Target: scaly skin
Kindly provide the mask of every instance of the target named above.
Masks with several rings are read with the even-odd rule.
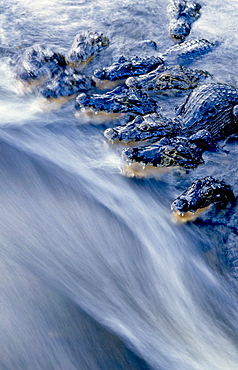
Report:
[[[161,135],[168,136],[172,136],[179,135],[188,137],[192,134],[202,130],[206,130],[211,134],[214,139],[223,139],[234,133],[238,133],[238,126],[237,122],[238,116],[238,91],[233,87],[223,84],[208,84],[196,88],[189,96],[183,105],[177,110],[175,119],[173,120],[155,114],[136,119],[124,126],[106,130],[105,135],[110,141],[121,141],[125,143],[132,141],[149,140],[155,140],[161,137]]]
[[[136,162],[145,166],[148,165],[156,167],[176,167],[178,166],[187,169],[191,169],[196,167],[200,164],[204,163],[202,156],[202,153],[208,148],[214,147],[209,133],[204,134],[204,131],[201,131],[201,134],[199,133],[188,138],[179,136],[171,138],[165,137],[153,144],[145,146],[141,146],[134,148],[125,148],[122,152],[123,157],[130,163]]]
[[[160,65],[163,64],[163,60],[159,57],[154,57],[140,58],[138,57],[126,58],[122,56],[118,61],[114,63],[110,66],[106,68],[100,69],[95,70],[93,76],[99,79],[113,81],[125,79],[130,76],[136,76],[147,73],[155,69]]]
[[[66,68],[66,69],[62,71],[52,80],[50,80],[44,84],[40,90],[40,93],[46,98],[54,98],[67,97],[73,95],[77,93],[86,91],[91,88],[91,80],[87,77],[81,73],[74,69],[70,68]]]
[[[223,206],[229,202],[234,202],[234,195],[232,190],[230,186],[225,184],[225,182],[217,180],[211,177],[205,177],[205,178],[197,180],[186,190],[178,197],[175,199],[171,205],[171,209],[173,212],[177,212],[182,215],[184,215],[188,212],[194,213],[200,209],[207,207],[212,204]]]
[[[16,71],[17,79],[24,82],[29,82],[34,81],[41,80],[53,77],[66,67],[66,62],[64,56],[51,50],[51,49],[42,45],[35,45],[25,50],[23,55],[21,59],[17,65]]]
[[[100,80],[119,81],[134,76],[140,76],[152,72],[152,76],[148,76],[153,78],[153,72],[157,67],[159,72],[166,72],[177,75],[176,79],[181,80],[181,75],[179,78],[179,74],[185,76],[183,77],[184,83],[184,88],[181,81],[179,89],[187,89],[186,84],[194,87],[196,83],[196,79],[206,78],[208,74],[207,72],[196,70],[186,70],[185,67],[174,66],[170,68],[168,67],[163,67],[164,61],[168,64],[172,64],[181,62],[186,63],[207,53],[213,50],[217,43],[212,43],[204,39],[196,39],[194,40],[190,40],[174,46],[166,50],[161,56],[155,57],[141,58],[137,57],[129,58],[122,57],[110,66],[106,68],[95,70],[92,78]],[[159,68],[161,65],[161,71]]]
[[[230,85],[216,83],[216,84],[201,85],[194,90],[192,92],[185,102],[176,112],[177,116],[181,123],[182,131],[187,134],[191,134],[197,132],[198,130],[205,129],[209,131],[215,139],[224,139],[231,134],[237,132],[238,128],[237,121],[238,111],[237,113],[238,95],[238,90]]]
[[[173,46],[165,51],[161,56],[164,61],[168,64],[187,64],[203,56],[212,51],[220,43],[216,42],[211,42],[205,39],[191,39],[193,40],[188,40],[181,43]]]
[[[167,137],[171,137],[176,135],[179,131],[179,126],[174,123],[171,119],[167,119],[156,113],[152,113],[144,116],[138,116],[132,121],[125,125],[112,128],[108,128],[104,133],[105,137],[112,142],[121,141],[119,142],[127,143],[133,141],[141,141],[150,139],[154,141],[166,136]]]
[[[131,113],[144,115],[149,113],[156,112],[158,108],[158,106],[155,100],[147,96],[147,94],[143,93],[139,90],[130,89],[124,86],[120,86],[111,91],[104,94],[98,94],[88,95],[83,93],[77,96],[76,103],[78,108],[90,109],[96,112],[119,113],[126,113],[131,112]]]
[[[211,75],[206,71],[194,69],[187,68],[183,66],[178,65],[172,66],[166,66],[162,65],[155,70],[149,73],[135,77],[129,77],[125,83],[128,87],[146,90],[171,91],[176,95],[176,92],[195,88],[199,83]]]
[[[70,49],[66,56],[66,60],[68,64],[76,65],[83,62],[86,62],[96,54],[109,45],[109,41],[108,38],[99,33],[90,31],[86,31],[77,35],[76,36]]]
[[[200,13],[201,5],[197,3],[184,0],[172,0],[172,1],[168,8],[169,12],[172,17],[169,28],[170,36],[178,39],[183,40],[189,35],[191,28],[192,24],[200,17]]]

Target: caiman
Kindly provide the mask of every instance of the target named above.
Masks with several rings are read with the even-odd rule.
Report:
[[[186,40],[183,42],[175,45],[171,47],[161,54],[161,58],[163,59],[166,64],[181,64],[186,65],[214,50],[220,43],[217,41],[212,42],[205,39],[192,39],[190,40]]]
[[[202,81],[212,76],[206,71],[195,69],[188,68],[180,65],[170,66],[161,65],[155,70],[149,73],[141,75],[137,77],[129,77],[124,83],[129,87],[145,90],[154,90],[160,92],[168,92],[172,91],[172,94],[176,95],[178,93],[184,90],[194,89]]]
[[[143,166],[166,167],[180,167],[186,169],[192,169],[205,162],[203,161],[202,155],[205,150],[215,150],[216,145],[211,136],[206,130],[202,130],[197,133],[188,137],[182,137],[178,136],[170,138],[168,137],[164,137],[154,144],[136,147],[132,148],[133,147],[126,148],[122,151],[122,155],[126,160],[127,162],[132,163],[136,162]]]
[[[19,85],[23,91],[34,90],[38,90],[40,94],[47,98],[54,98],[69,97],[79,92],[89,91],[91,87],[96,85],[91,78],[84,75],[78,71],[90,61],[94,55],[98,53],[109,44],[109,40],[101,34],[96,33],[98,32],[87,31],[76,36],[72,46],[65,56],[60,53],[54,52],[50,48],[43,45],[36,45],[26,49],[23,55],[17,63],[16,72],[17,80],[21,82]]]
[[[122,86],[103,94],[95,94],[91,96],[88,94],[80,95],[76,100],[77,102],[76,107],[86,109],[84,108],[89,108],[98,113],[103,111],[110,112],[124,113],[126,108],[127,113],[129,111],[134,113],[143,114],[151,113],[157,111],[153,99],[146,95],[144,95],[127,86],[126,87],[122,85]],[[184,42],[169,49],[167,51],[163,60],[167,62],[176,57],[178,58],[184,58],[188,60],[191,56],[200,56],[212,50],[213,44],[206,40],[193,40],[188,42]],[[179,85],[180,85],[182,91],[182,85],[185,89],[185,84],[190,85],[191,89],[198,83],[198,80],[204,78],[209,75],[208,72],[193,70],[188,70],[184,67],[175,67],[174,70],[179,74],[178,70],[180,70],[180,78],[177,76],[177,90]],[[129,74],[128,69],[121,66],[117,69],[114,64],[113,69],[114,73],[120,69],[126,71],[127,71],[125,77]],[[97,74],[97,80],[101,76]],[[133,75],[133,68],[130,73]],[[120,103],[125,102],[122,104],[118,104],[119,100]],[[127,65],[127,61],[123,64]],[[172,68],[168,68],[172,72]],[[135,100],[133,96],[137,96]],[[102,76],[102,82],[104,77]],[[160,59],[158,62],[161,63]],[[197,83],[195,81],[197,78]]]
[[[238,105],[238,91],[234,87],[224,84],[211,84],[207,85],[203,85],[195,89],[177,111],[177,115],[174,121],[176,124],[174,131],[170,120],[167,129],[163,126],[164,120],[160,121],[157,127],[153,127],[155,134],[158,138],[159,132],[168,135],[151,145],[143,145],[134,148],[130,147],[123,150],[122,155],[126,162],[134,166],[135,162],[138,166],[129,171],[124,171],[125,174],[141,176],[141,171],[137,169],[139,165],[148,170],[152,167],[161,169],[178,167],[186,170],[195,168],[197,166],[204,163],[202,155],[204,151],[211,151],[217,149],[217,141],[221,140],[238,131],[237,119]],[[196,182],[180,197],[171,206],[176,217],[186,214],[183,218],[182,222],[192,220],[207,208],[212,202],[221,206],[225,205],[227,200],[235,199],[231,188],[223,183],[212,178],[206,178]],[[143,126],[143,122],[136,123],[134,119],[133,125],[142,128],[140,138],[144,139],[148,138],[148,133],[151,133],[149,124]],[[138,135],[135,136],[135,126],[131,136],[132,140],[138,139]],[[128,135],[124,133],[124,137],[128,140]],[[108,130],[109,136],[113,134]],[[177,130],[176,136],[174,135]]]
[[[178,108],[174,119],[163,118],[162,115],[145,116],[142,118],[136,119],[124,126],[119,126],[111,129],[107,129],[104,134],[110,141],[120,141],[126,143],[133,141],[141,141],[150,139],[154,141],[162,136],[173,136],[177,135],[188,136],[200,130],[206,129],[216,140],[225,139],[230,135],[238,132],[238,90],[230,85],[215,83],[202,85],[194,89],[183,104]]]
[[[202,85],[197,88],[190,94],[185,103],[180,106],[177,111],[176,114],[181,123],[182,131],[186,133],[193,133],[201,129],[206,129],[217,139],[223,139],[227,137],[231,134],[237,132],[238,128],[237,120],[238,118],[238,91],[236,88],[226,84],[216,83],[206,85]]]
[[[87,62],[98,53],[109,45],[109,39],[102,34],[92,31],[87,31],[76,35],[76,36],[70,49],[66,55],[66,59],[67,63],[73,66],[77,65],[81,63],[85,63]]]
[[[158,111],[158,105],[156,101],[145,93],[141,91],[128,88],[124,86],[119,86],[113,90],[102,94],[95,94],[89,95],[85,93],[79,94],[76,99],[76,107],[82,110],[89,110],[95,112],[116,113],[131,113],[138,114],[142,115]]]
[[[171,205],[171,209],[175,216],[184,218],[184,220],[192,220],[196,218],[199,214],[213,204],[219,207],[223,207],[229,202],[234,202],[235,199],[234,194],[230,186],[226,184],[223,180],[218,180],[211,177],[205,177],[205,178],[197,180],[187,189],[179,196],[173,201]]]
[[[117,62],[113,63],[109,66],[102,69],[98,69],[94,71],[93,78],[98,86],[105,86],[105,81],[109,83],[117,81],[117,83],[126,79],[129,77],[143,75],[153,71],[160,66],[164,65],[184,64],[188,64],[196,58],[200,58],[204,55],[212,51],[217,44],[204,39],[192,39],[171,47],[163,53],[161,53],[156,57],[138,58],[140,57],[125,58],[123,55]],[[199,74],[201,79],[203,73],[205,77],[206,72],[202,73],[202,71],[197,71],[197,75]],[[183,71],[182,69],[184,67],[180,67],[180,73],[186,73],[185,67]],[[175,72],[177,68],[173,66]],[[191,71],[191,75],[196,73]],[[168,67],[166,71],[170,71]],[[179,73],[178,69],[177,73]]]
[[[171,119],[164,117],[158,113],[152,113],[142,116],[136,116],[136,118],[125,125],[119,125],[113,128],[109,128],[104,131],[104,135],[107,139],[113,143],[119,141],[126,144],[132,141],[141,141],[148,140],[152,142],[156,141],[164,137],[172,137],[178,135],[180,131],[180,125],[175,122]]]
[[[118,140],[126,143],[132,141],[151,140],[153,144],[131,148],[125,148],[122,155],[130,162],[138,162],[145,166],[166,168],[175,167],[181,167],[185,169],[191,169],[204,162],[202,155],[205,150],[215,150],[217,146],[216,142],[238,132],[238,91],[234,87],[223,84],[207,84],[196,87],[201,80],[210,76],[208,72],[186,69],[185,66],[213,50],[219,43],[201,39],[184,41],[190,32],[192,23],[199,18],[201,5],[195,2],[187,0],[173,0],[169,10],[172,17],[170,24],[170,36],[182,41],[161,53],[158,52],[156,42],[143,40],[140,48],[147,47],[156,51],[156,56],[145,58],[134,57],[130,58],[123,57],[108,67],[95,70],[93,79],[98,80],[122,81],[129,77],[126,84],[104,94],[97,94],[93,88],[92,80],[79,72],[91,59],[109,45],[108,38],[96,32],[87,31],[77,35],[70,49],[65,56],[44,46],[37,45],[27,49],[17,64],[17,79],[26,83],[37,82],[41,85],[40,93],[47,98],[57,98],[63,96],[70,96],[80,92],[76,99],[76,107],[82,110],[89,108],[95,112],[124,113],[132,113],[132,116],[140,115],[127,125],[105,131],[105,136],[112,141]],[[171,204],[172,211],[183,219],[190,213],[190,219],[198,212],[214,204],[221,207],[234,200],[233,190],[222,181],[209,177],[196,181],[181,195]],[[177,111],[174,118],[165,118],[158,114],[158,101],[142,90],[170,90],[174,92],[194,89],[185,102]]]
[[[16,75],[17,79],[23,82],[42,81],[53,77],[57,75],[60,71],[66,67],[66,63],[65,59],[63,55],[52,50],[50,48],[43,45],[38,45],[38,44],[26,49],[23,55],[20,60],[17,64],[16,71]]]
[[[128,76],[138,76],[149,72],[157,68],[158,66],[163,64],[163,60],[159,57],[153,57],[155,56],[144,58],[135,57],[129,58],[125,58],[123,55],[119,60],[108,67],[103,68],[95,70],[93,74],[93,79],[99,87],[101,83],[106,81],[108,82],[125,80]]]
[[[41,95],[48,99],[53,98],[67,97],[81,92],[88,91],[92,87],[92,83],[91,79],[87,77],[78,71],[72,68],[67,67],[63,70],[56,76],[52,79],[48,80],[40,89],[39,91]]]
[[[192,24],[200,17],[200,13],[201,5],[195,2],[183,0],[172,0],[172,1],[168,8],[169,15],[171,15],[171,19],[169,27],[169,32],[171,37],[178,39],[183,40],[189,35],[191,28]]]

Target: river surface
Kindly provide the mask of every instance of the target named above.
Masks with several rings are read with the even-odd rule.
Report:
[[[67,51],[77,33],[90,29],[102,32],[111,40],[110,46],[86,67],[87,74],[118,59],[119,55],[154,54],[154,50],[138,49],[138,41],[150,39],[157,43],[159,52],[163,52],[175,43],[168,35],[169,17],[167,11],[168,2],[161,0],[77,0],[2,0],[1,4],[0,25],[0,97],[0,180],[0,308],[0,368],[8,370],[35,369],[92,370],[131,369],[188,370],[238,370],[238,315],[236,259],[237,234],[226,227],[226,213],[232,212],[231,223],[236,219],[236,212],[229,209],[214,215],[215,225],[205,221],[207,216],[196,222],[179,225],[171,222],[170,203],[195,179],[209,175],[226,180],[238,196],[237,165],[237,143],[226,144],[226,151],[204,155],[205,164],[188,173],[165,173],[160,177],[132,178],[120,174],[121,165],[120,148],[108,144],[102,134],[108,123],[85,122],[76,112],[74,100],[61,105],[52,106],[43,102],[36,94],[19,92],[14,72],[18,57],[27,47],[37,43],[52,45],[63,52]],[[215,80],[238,86],[238,25],[238,0],[202,0],[202,16],[193,26],[189,38],[203,38],[220,41],[220,46],[211,53],[193,63],[193,67],[206,69],[213,74]],[[161,110],[172,115],[181,98],[161,99]],[[233,259],[228,268],[223,255],[230,255],[228,241],[232,242]]]

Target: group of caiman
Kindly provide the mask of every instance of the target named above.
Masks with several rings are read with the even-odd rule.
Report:
[[[143,167],[177,168],[192,169],[204,162],[203,157],[204,151],[218,151],[220,141],[237,132],[238,110],[238,90],[234,87],[225,84],[212,82],[212,77],[208,71],[188,68],[188,63],[212,51],[219,43],[201,39],[186,40],[193,23],[200,17],[201,5],[196,2],[187,0],[172,0],[168,10],[170,18],[169,33],[178,42],[163,53],[158,53],[156,42],[144,40],[155,51],[155,55],[142,58],[138,56],[128,58],[124,56],[112,64],[101,69],[96,69],[90,78],[82,73],[83,68],[99,53],[109,45],[109,39],[102,34],[92,31],[83,32],[77,35],[69,51],[64,55],[41,45],[35,45],[25,50],[17,64],[16,77],[24,86],[29,87],[47,99],[75,98],[75,106],[82,112],[97,117],[103,113],[103,117],[114,121],[123,117],[123,124],[105,130],[104,135],[111,142],[118,141],[127,144],[136,141],[138,145],[126,147],[122,150],[122,157],[129,164],[138,163]],[[208,176],[196,181],[172,203],[171,210],[182,218],[190,212],[190,217],[213,204],[223,206],[235,199],[232,188],[223,181]],[[186,101],[177,109],[174,119],[160,115],[157,95],[176,94],[187,92]]]

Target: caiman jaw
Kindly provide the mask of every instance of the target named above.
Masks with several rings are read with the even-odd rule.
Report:
[[[109,128],[104,131],[104,136],[109,140],[113,142],[120,139],[118,137],[118,132],[112,128]]]
[[[197,218],[203,213],[211,207],[213,205],[210,205],[203,208],[198,209],[195,211],[190,211],[184,212],[176,211],[176,210],[172,212],[172,221],[176,222],[177,223],[185,223],[190,221],[194,221]]]
[[[127,147],[129,148],[125,148],[122,152],[122,156],[126,159],[127,162],[136,162],[135,154],[136,150],[135,149],[137,148],[133,148]]]

